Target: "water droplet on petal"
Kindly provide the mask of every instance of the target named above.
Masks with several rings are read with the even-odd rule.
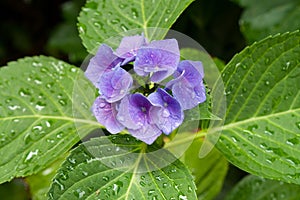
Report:
[[[163,109],[163,111],[162,116],[165,117],[165,118],[170,116],[170,113],[168,109]]]

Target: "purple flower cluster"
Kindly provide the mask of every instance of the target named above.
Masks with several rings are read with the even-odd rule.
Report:
[[[135,36],[124,37],[115,52],[108,46],[104,44],[100,46],[95,56],[91,59],[85,74],[88,79],[98,88],[100,94],[95,101],[92,107],[92,111],[98,122],[105,126],[108,131],[113,134],[119,133],[126,128],[132,136],[150,145],[163,133],[167,135],[180,126],[184,118],[184,111],[194,107],[206,100],[205,89],[203,82],[204,73],[201,61],[180,61],[180,53],[177,41],[174,39],[168,39],[149,42],[142,36],[137,35]],[[163,88],[159,87],[154,89],[151,94],[140,93],[135,90],[133,76],[126,70],[130,65],[133,70],[138,76],[145,77],[149,77],[150,82],[157,85],[164,80],[169,80]]]

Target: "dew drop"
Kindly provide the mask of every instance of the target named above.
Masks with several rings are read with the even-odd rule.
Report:
[[[102,29],[103,25],[102,24],[98,22],[94,22],[93,25],[98,29]]]
[[[150,189],[148,192],[148,196],[154,195],[152,194],[156,191],[154,189]]]
[[[84,24],[80,23],[79,24],[79,33],[81,34],[85,34],[86,32],[86,26]]]
[[[74,195],[78,198],[79,198],[79,199],[84,197],[85,193],[86,192],[80,189],[76,189],[76,191],[74,191]]]
[[[29,91],[25,89],[21,88],[18,93],[21,97],[26,97],[30,95],[31,95]]]
[[[271,83],[269,81],[265,81],[265,85],[269,86],[268,85]]]
[[[99,106],[100,108],[104,108],[106,105],[106,103],[100,103]]]
[[[34,82],[39,85],[42,84],[42,80],[40,78],[36,78],[35,77]]]
[[[31,160],[33,157],[38,155],[39,150],[37,149],[34,151],[30,151],[27,155],[24,161],[25,163]]]
[[[125,120],[123,116],[117,116],[118,121],[122,122],[126,121]],[[127,138],[126,137],[126,139],[127,139]],[[129,138],[128,137],[128,139],[129,139]]]
[[[61,139],[63,136],[63,132],[60,132],[56,134],[56,138]]]
[[[296,122],[296,125],[299,130],[300,128],[300,122]]]
[[[32,64],[34,67],[41,67],[42,65],[42,63],[34,61]]]
[[[45,108],[46,104],[41,102],[42,101],[38,101],[35,106],[35,109],[39,111],[43,110]]]
[[[60,105],[65,106],[67,104],[66,100],[62,99],[59,99],[58,101]]]
[[[256,157],[257,155],[253,150],[249,150],[248,152],[251,156]]]
[[[274,135],[274,131],[270,130],[267,126],[264,132],[266,134],[271,136]]]
[[[119,190],[123,187],[123,183],[121,181],[117,181],[117,182],[113,184],[113,189],[112,187],[113,191],[113,194],[116,195],[121,191]]]
[[[170,113],[168,109],[163,109],[163,111],[162,116],[165,117],[165,118],[170,116]]]
[[[271,164],[273,164],[273,162],[277,159],[274,157],[270,157],[272,158],[267,158],[266,161]]]
[[[50,139],[49,138],[45,140],[47,141],[45,142],[53,144],[55,141],[56,140]]]
[[[88,172],[84,171],[82,171],[82,175],[87,176],[88,176]]]
[[[147,186],[145,185],[147,184],[143,181],[140,181],[139,184],[143,187]]]
[[[182,194],[181,194],[178,196],[179,200],[188,200],[187,196],[186,196]]]
[[[193,190],[191,186],[189,184],[188,188],[188,192],[191,193]]]
[[[238,140],[233,136],[231,137],[232,141],[236,143]]]
[[[109,181],[109,177],[108,176],[104,176],[103,175],[102,180],[106,182]]]
[[[123,24],[119,25],[121,26],[121,28],[124,32],[128,31],[128,27]]]
[[[121,21],[118,19],[114,19],[110,21],[112,24],[117,24]]]
[[[257,129],[258,129],[258,125],[257,124],[253,124],[255,125],[252,125],[247,128],[249,131],[253,131]]]
[[[136,9],[134,8],[132,8],[131,11],[132,11],[132,15],[133,19],[136,19],[138,17],[138,13]]]
[[[267,147],[268,146],[264,143],[262,143],[259,145],[262,149],[266,149]]]
[[[287,140],[286,143],[291,146],[293,146],[299,144],[299,142],[298,138],[291,138]]]
[[[124,4],[120,4],[119,7],[121,9],[125,8],[125,5]]]
[[[265,64],[269,64],[270,60],[271,59],[267,58],[265,60]]]

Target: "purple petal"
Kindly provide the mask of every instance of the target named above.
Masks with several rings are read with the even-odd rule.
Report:
[[[172,90],[173,95],[180,104],[181,105],[183,110],[191,109],[192,108],[205,101],[206,99],[205,87],[203,83],[203,75],[204,77],[203,68],[201,62],[195,61],[181,61],[178,67],[178,71],[182,74],[180,76],[173,80],[167,83],[166,87]]]
[[[159,82],[166,78],[173,73],[176,69],[180,59],[179,47],[177,41],[174,39],[165,39],[167,40],[154,41],[149,44],[138,49],[136,59],[134,63],[134,69],[137,74],[141,76],[146,76],[153,72],[150,80],[154,82]]]
[[[85,76],[97,87],[99,79],[104,72],[110,70],[114,67],[121,63],[123,60],[114,55],[113,50],[108,46],[104,44],[102,44],[99,48],[95,56],[91,58],[88,66],[86,71],[85,72]]]
[[[100,92],[107,101],[111,103],[114,102],[118,101],[124,97],[128,92],[129,91],[131,86],[132,86],[133,80],[130,74],[125,70],[120,67],[118,67],[113,70],[108,72],[103,73],[99,80],[99,85]]]
[[[123,125],[129,129],[138,129],[147,124],[149,120],[148,113],[151,106],[151,104],[147,98],[142,95],[138,93],[136,94],[126,96],[122,99],[120,104],[119,109],[117,116],[118,121],[123,124]]]
[[[100,96],[101,97],[97,97],[92,107],[92,111],[98,122],[105,126],[108,131],[113,134],[114,134],[118,133],[124,129],[124,126],[120,123],[118,122],[116,118],[117,113],[116,106],[117,108],[117,103],[109,103],[104,99]]]
[[[179,102],[164,90],[159,88],[158,88],[157,92],[153,93],[148,96],[148,98],[153,105],[154,105],[150,110],[150,116],[152,120],[158,127],[160,129],[166,134],[168,135],[169,134],[174,130],[183,122],[184,116],[183,111],[181,107]]]
[[[148,144],[152,143],[161,133],[161,132],[155,124],[153,124],[149,116],[149,112],[152,106],[150,102],[146,97],[141,94],[137,93],[132,95],[125,96],[121,101],[118,112],[117,117],[118,121],[129,130],[130,133],[135,137],[143,141]]]
[[[137,36],[132,36],[124,37],[121,42],[119,46],[116,50],[116,55],[118,55],[120,57],[125,59],[122,64],[124,65],[125,64],[129,62],[134,60],[136,55],[137,51],[141,46],[146,44],[146,40],[145,40],[144,36],[136,35]]]
[[[151,124],[147,124],[136,130],[128,129],[131,135],[140,140],[150,145],[151,144],[160,136],[162,132],[156,125]]]

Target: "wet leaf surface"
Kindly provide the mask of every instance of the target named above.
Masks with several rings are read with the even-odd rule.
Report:
[[[195,186],[191,175],[185,166],[170,153],[162,149],[158,149],[154,146],[148,146],[128,135],[117,135],[113,136],[96,138],[82,144],[74,150],[61,167],[53,181],[52,186],[49,193],[50,199],[151,199],[178,199],[182,200],[189,199],[196,199]],[[165,167],[160,167],[161,163],[165,163]]]
[[[300,87],[300,62],[299,58],[300,48],[300,34],[298,30],[297,32],[274,36],[254,44],[244,50],[233,58],[223,71],[222,75],[226,90],[227,106],[227,111],[225,124],[219,141],[217,146],[233,164],[248,172],[264,177],[300,184]]]
[[[64,62],[48,57],[42,56],[22,59],[9,63],[7,67],[1,68],[0,72],[0,154],[1,158],[0,163],[0,183],[8,181],[15,177],[23,177],[37,172],[56,159],[56,157],[67,151],[80,140],[77,132],[81,132],[81,136],[100,126],[93,118],[89,109],[93,99],[88,97],[93,87],[84,77],[83,73],[79,69]],[[73,91],[75,84],[77,89],[74,94]]]

